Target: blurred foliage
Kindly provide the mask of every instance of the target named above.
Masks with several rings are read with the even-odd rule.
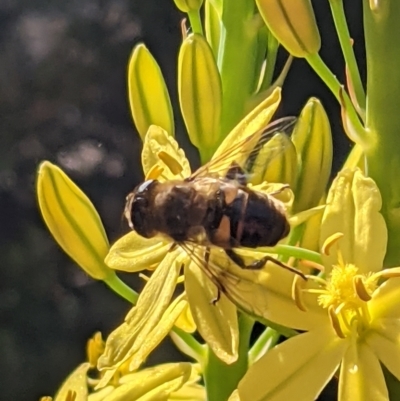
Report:
[[[48,159],[63,167],[92,200],[102,217],[111,243],[128,229],[120,222],[125,196],[143,177],[139,166],[140,140],[133,127],[127,100],[126,71],[129,56],[134,45],[143,39],[161,66],[177,110],[176,61],[181,36],[180,21],[182,15],[177,12],[172,0],[160,2],[156,0],[72,0],[67,2],[38,0],[1,0],[0,5],[0,208],[1,212],[0,235],[0,347],[2,354],[0,361],[0,400],[36,400],[40,395],[51,394],[73,367],[83,359],[85,340],[98,329],[108,333],[125,314],[129,306],[104,288],[103,284],[89,280],[58,247],[45,228],[38,212],[34,190],[35,172],[40,160]],[[297,114],[307,98],[312,95],[319,97],[327,109],[336,114],[331,115],[336,149],[335,167],[339,167],[349,149],[344,135],[340,132],[339,111],[336,102],[303,61],[297,60],[285,84],[281,115]],[[338,76],[343,76],[343,63],[333,27],[328,23],[320,27],[322,36],[327,37],[321,53]],[[356,52],[363,59],[358,4],[351,6],[349,21],[354,21],[353,28]],[[184,137],[181,117],[177,116],[177,137],[186,146],[189,142]],[[327,1],[316,4],[317,13],[327,13]],[[154,358],[163,359],[163,349]]]

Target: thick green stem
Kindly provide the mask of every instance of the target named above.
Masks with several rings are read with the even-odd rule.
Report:
[[[240,120],[244,117],[245,111],[245,105],[252,93],[254,85],[254,74],[259,69],[255,66],[257,55],[257,35],[261,25],[254,18],[254,0],[224,0],[221,22],[220,40],[218,58],[218,65],[221,76],[223,92],[223,108],[221,122],[221,139],[223,139]]]
[[[400,38],[400,0],[389,0],[372,3],[368,0],[364,0],[364,25],[367,55],[367,90],[366,127],[370,132],[373,140],[372,145],[366,151],[366,157],[368,173],[376,182],[380,189],[383,201],[382,212],[387,224],[389,237],[386,258],[385,262],[386,266],[398,266],[400,262],[400,166],[400,114],[399,110],[400,100],[400,47],[396,41]],[[371,10],[370,5],[375,7]]]
[[[216,357],[214,353],[210,350],[209,351],[207,363],[204,372],[204,377],[207,394],[207,401],[226,401],[230,395],[237,387],[239,382],[248,369],[248,353],[250,337],[254,322],[254,321],[245,315],[243,314],[239,316],[239,332],[240,336],[239,341],[238,358],[236,362],[230,365],[224,363]]]

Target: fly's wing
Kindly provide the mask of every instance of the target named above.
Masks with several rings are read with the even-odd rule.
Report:
[[[191,258],[192,260],[213,283],[216,287],[216,298],[210,299],[210,303],[218,302],[219,296],[219,292],[225,294],[227,298],[241,310],[251,315],[260,320],[266,319],[268,307],[268,289],[263,283],[264,276],[269,274],[262,270],[249,270],[240,268],[227,258],[223,251],[215,247],[202,247],[189,243],[179,244]]]
[[[273,122],[264,129],[260,130],[240,141],[218,154],[206,164],[193,173],[189,179],[190,180],[203,176],[208,176],[213,175],[224,176],[232,165],[238,165],[247,175],[254,166],[255,161],[260,152],[263,148],[276,134],[281,133],[290,136],[296,122],[296,117],[284,117]],[[284,145],[280,144],[279,147],[269,149],[270,157],[266,156],[267,163],[284,151]]]

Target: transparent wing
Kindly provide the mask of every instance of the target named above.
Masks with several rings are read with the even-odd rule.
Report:
[[[297,117],[284,117],[273,122],[263,129],[258,131],[233,145],[225,150],[196,171],[191,175],[190,180],[203,176],[217,175],[224,176],[231,166],[235,164],[241,167],[246,173],[250,172],[259,153],[264,147],[275,135],[279,133],[290,136],[297,120]],[[265,161],[270,162],[285,150],[284,144],[281,142],[277,147],[271,147],[268,151],[269,155],[265,155]]]
[[[217,292],[215,298],[210,300],[211,303],[216,303],[219,299],[220,293],[225,294],[230,301],[243,311],[259,318],[263,316],[268,307],[268,289],[262,284],[261,275],[266,274],[261,270],[245,270],[238,267],[225,255],[223,251],[215,247],[207,248],[195,244],[181,243],[178,245],[181,246],[192,260],[214,284]]]

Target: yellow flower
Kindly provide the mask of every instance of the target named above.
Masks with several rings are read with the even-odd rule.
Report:
[[[330,378],[339,371],[339,400],[390,400],[380,363],[384,364],[394,376],[400,379],[400,302],[400,268],[381,270],[386,250],[387,230],[383,217],[379,212],[381,205],[381,198],[378,188],[372,179],[364,177],[360,171],[345,170],[341,172],[335,180],[329,193],[321,227],[321,243],[323,243],[325,276],[310,278],[306,286],[295,285],[294,292],[297,307],[287,308],[282,315],[277,308],[271,305],[271,319],[285,325],[305,332],[287,340],[269,351],[250,367],[231,399],[250,400],[315,400]],[[303,321],[299,309],[303,310]]]
[[[44,220],[52,235],[65,252],[93,278],[106,281],[115,278],[115,274],[103,261],[109,249],[108,240],[100,218],[95,208],[89,199],[73,181],[58,167],[45,160],[39,167],[37,181],[37,193],[39,206]]]
[[[87,355],[90,363],[83,363],[71,373],[62,385],[53,401],[130,401],[141,400],[154,401],[165,400],[198,401],[206,399],[204,387],[199,384],[201,373],[198,365],[189,363],[169,363],[138,370],[132,373],[126,374],[124,367],[118,371],[118,375],[114,377],[112,383],[97,391],[95,387],[99,382],[99,374],[93,365],[96,361],[98,352],[105,347],[100,333],[96,333],[87,343]],[[42,397],[40,401],[51,401],[52,397]]]
[[[133,231],[115,243],[112,247],[106,259],[107,265],[114,269],[132,272],[156,268],[141,294],[137,304],[128,315],[123,325],[116,329],[107,342],[105,354],[99,361],[99,368],[111,372],[106,375],[110,378],[115,370],[129,358],[131,370],[141,364],[148,353],[171,329],[178,316],[178,309],[169,304],[182,271],[184,275],[185,292],[179,305],[182,314],[187,301],[197,328],[203,338],[220,359],[229,364],[237,360],[238,334],[237,309],[231,300],[240,302],[241,291],[247,295],[246,304],[240,306],[251,313],[268,317],[264,302],[265,294],[269,288],[264,286],[264,280],[273,274],[269,271],[244,271],[226,261],[227,257],[219,258],[218,252],[212,254],[212,258],[225,262],[211,273],[223,282],[224,286],[231,295],[229,300],[224,293],[216,304],[210,302],[218,296],[216,286],[193,259],[178,246],[171,249],[171,240],[156,237],[149,239],[143,238]],[[155,173],[160,180],[183,179],[190,176],[191,172],[187,159],[175,140],[159,127],[152,126],[145,137],[142,159],[145,176],[150,177]],[[271,96],[238,125],[219,147],[213,157],[216,157],[235,143],[243,139],[267,125],[280,100],[280,90],[275,90]],[[286,283],[290,286],[294,276],[288,273]],[[261,191],[268,187],[264,185],[252,187]],[[249,250],[246,255],[260,255]],[[271,268],[272,271],[280,270]],[[200,248],[199,252],[205,252]]]

